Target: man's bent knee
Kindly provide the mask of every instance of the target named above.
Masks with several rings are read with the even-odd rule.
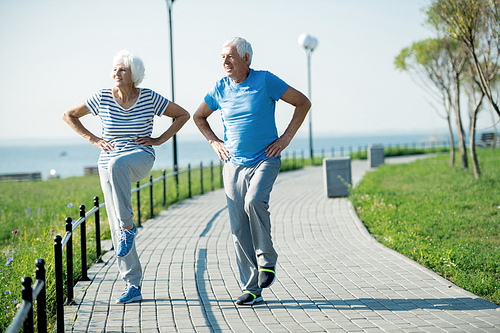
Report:
[[[269,206],[267,202],[257,197],[251,196],[253,197],[247,197],[245,200],[244,208],[246,213],[249,214],[254,211],[267,210]]]

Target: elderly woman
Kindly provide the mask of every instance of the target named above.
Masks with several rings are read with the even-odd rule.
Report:
[[[98,90],[93,96],[64,112],[62,118],[75,131],[94,145],[100,148],[101,152],[98,163],[101,185],[104,195],[113,242],[121,275],[126,284],[125,291],[115,302],[120,303],[128,303],[142,299],[140,284],[142,276],[142,269],[135,246],[136,227],[133,222],[133,213],[131,201],[131,183],[142,179],[151,171],[155,158],[154,146],[158,146],[164,143],[180,130],[190,117],[189,113],[181,107],[148,88],[137,88],[144,78],[144,67],[141,59],[125,50],[115,55],[111,76],[114,82],[114,88]],[[79,118],[89,114],[100,117],[102,124],[102,138],[95,135],[85,128]],[[174,120],[170,126],[163,134],[156,138],[151,137],[154,117],[163,115],[170,117]]]

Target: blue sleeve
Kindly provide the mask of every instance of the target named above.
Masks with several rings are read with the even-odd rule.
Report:
[[[216,95],[216,89],[214,86],[207,94],[204,99],[210,109],[210,110],[215,111],[219,109],[220,107],[215,97]]]
[[[289,85],[286,83],[281,79],[275,75],[270,72],[266,72],[266,88],[268,93],[271,98],[277,101],[280,99],[284,92],[288,89]]]
[[[93,116],[97,116],[99,113],[99,107],[101,102],[102,96],[102,90],[99,90],[85,101],[85,104],[90,111]]]

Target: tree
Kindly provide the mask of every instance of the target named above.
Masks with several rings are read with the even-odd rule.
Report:
[[[465,137],[460,114],[460,81],[465,62],[463,50],[459,47],[459,43],[449,38],[439,38],[435,39],[428,39],[413,43],[411,47],[406,48],[395,58],[395,65],[399,70],[408,72],[414,76],[419,77],[422,83],[424,88],[434,96],[438,95],[442,102],[445,108],[450,140],[450,167],[454,164],[455,157],[454,140],[450,117],[452,108],[455,111],[462,164],[463,168],[467,168],[467,158],[465,146]]]
[[[461,115],[460,92],[462,74],[467,60],[467,57],[461,45],[454,40],[445,37],[442,40],[442,46],[449,60],[453,75],[452,79],[453,87],[453,110],[454,108],[458,137],[458,144],[461,158],[462,168],[467,169],[468,167],[467,152],[465,141],[465,132],[462,123]]]
[[[468,97],[469,105],[470,126],[469,131],[469,143],[471,160],[473,165],[473,170],[475,178],[479,179],[481,174],[476,152],[475,137],[476,132],[477,116],[479,112],[481,105],[485,95],[484,94],[475,78],[473,65],[469,63],[468,68],[469,75],[464,81],[465,91]]]
[[[471,58],[477,81],[481,90],[500,118],[500,111],[498,100],[492,92],[492,81],[498,69],[498,64],[500,36],[500,0],[435,0],[429,9],[435,15],[439,16],[449,35],[463,42]]]
[[[468,169],[467,151],[465,141],[465,134],[462,123],[460,105],[460,82],[464,68],[464,67],[468,61],[467,50],[461,41],[457,40],[456,38],[450,37],[443,19],[430,7],[426,10],[427,18],[425,24],[436,32],[439,37],[445,42],[443,46],[452,62],[451,62],[455,75],[453,80],[454,90],[454,108],[456,119],[456,124],[458,132],[458,141],[461,158],[462,166],[464,169]]]

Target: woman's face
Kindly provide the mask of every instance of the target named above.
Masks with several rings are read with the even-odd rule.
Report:
[[[113,79],[116,87],[122,87],[130,85],[134,85],[133,80],[132,82],[131,72],[130,68],[125,66],[123,63],[118,63],[113,67],[112,76]]]

